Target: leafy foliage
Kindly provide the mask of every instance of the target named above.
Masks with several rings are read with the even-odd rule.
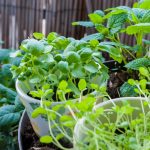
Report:
[[[138,58],[140,59],[136,59],[132,61],[127,64],[126,65],[125,67],[130,69],[137,70],[141,67],[150,67],[150,59],[148,58]]]
[[[19,63],[20,65],[20,58],[16,57],[15,59],[11,58],[10,57],[11,53],[15,51],[5,49],[1,49],[3,50],[0,50],[0,82],[1,80],[0,87],[0,130],[0,149],[11,150],[9,149],[14,150],[18,149],[18,146],[17,134],[16,132],[18,127],[18,123],[21,115],[24,108],[21,103],[15,91],[15,82],[16,81],[12,80],[12,75],[10,69],[13,63],[14,64],[17,66]]]

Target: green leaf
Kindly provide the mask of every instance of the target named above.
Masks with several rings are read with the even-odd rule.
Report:
[[[111,16],[108,20],[107,26],[110,30],[111,33],[114,34],[118,32],[122,29],[122,25],[126,22],[127,16],[127,14],[125,13],[119,13],[121,14],[116,14]]]
[[[49,54],[43,54],[45,55],[41,55],[39,58],[39,60],[43,63],[53,63],[54,61],[53,55]]]
[[[135,70],[139,70],[140,67],[149,67],[150,65],[150,58],[138,58],[140,59],[136,59],[132,61],[125,65],[126,68]]]
[[[93,13],[92,13],[88,15],[91,21],[95,24],[97,24],[102,23],[103,19],[102,18],[99,14]]]
[[[26,47],[29,53],[33,54],[31,55],[40,56],[44,51],[44,44],[41,42],[34,39],[31,39],[27,42]]]
[[[80,79],[78,85],[80,91],[82,91],[86,89],[86,83],[85,79]]]
[[[2,63],[8,63],[10,59],[9,54],[10,56],[11,50],[5,49],[0,49],[0,63],[4,62]]]
[[[59,140],[63,138],[65,136],[61,133],[59,134],[57,134],[56,139]]]
[[[150,9],[150,1],[149,0],[145,0],[141,2],[143,3],[140,4],[140,8],[145,9]]]
[[[137,96],[137,93],[135,93],[134,88],[137,86],[133,86],[126,82],[120,87],[120,93],[122,97],[128,97]]]
[[[90,61],[89,63],[84,66],[85,70],[89,71],[91,73],[97,73],[101,67],[102,66],[100,66],[93,61]]]
[[[83,48],[79,51],[81,52],[79,53],[82,61],[86,61],[90,59],[92,55],[92,50],[89,48]]]
[[[142,23],[149,23],[150,21],[150,10],[146,11],[146,12],[143,16],[141,20]]]
[[[139,83],[140,83],[141,89],[144,90],[146,89],[147,80],[145,79],[141,79]]]
[[[58,34],[54,32],[52,32],[48,34],[47,39],[49,43],[50,43],[58,37]]]
[[[66,89],[68,85],[68,83],[64,80],[62,80],[59,84],[58,88],[61,90],[66,90]]]
[[[44,35],[43,34],[38,32],[34,32],[33,35],[36,39],[40,40],[44,38]]]
[[[80,21],[76,22],[73,22],[72,25],[78,25],[86,27],[94,27],[94,24],[90,21]]]
[[[140,74],[146,77],[149,77],[150,75],[150,74],[147,68],[143,67],[140,67],[139,70]]]
[[[46,135],[41,137],[40,138],[40,142],[43,143],[48,144],[53,142],[53,140],[51,136]]]
[[[35,109],[34,109],[31,116],[33,117],[31,118],[36,118],[40,115],[46,115],[47,113],[47,112],[44,108],[40,107],[39,107]]]
[[[94,39],[98,40],[102,40],[104,38],[103,34],[99,33],[96,33],[86,36],[80,40],[89,41]]]
[[[112,57],[112,58],[120,63],[122,62],[123,55],[122,57],[120,50],[120,49],[110,45],[105,45],[107,44],[100,43],[99,46],[100,50],[107,52],[111,55],[109,56]]]
[[[105,15],[103,11],[101,10],[96,10],[95,9],[94,14],[97,14],[102,17]]]
[[[70,80],[68,82],[68,88],[72,90],[76,95],[80,95],[80,91],[79,90],[74,83]]]
[[[52,51],[53,47],[54,46],[48,45],[46,47],[45,45],[44,52],[44,53],[48,53]]]
[[[126,30],[127,34],[132,35],[132,34],[141,33],[146,34],[150,33],[150,23],[139,23],[134,25],[128,26]]]
[[[75,64],[73,70],[71,72],[73,77],[78,78],[83,78],[85,75],[85,71],[83,67],[79,64]]]
[[[80,55],[78,53],[71,51],[66,54],[66,58],[69,64],[70,63],[76,63],[80,61]]]
[[[68,62],[64,61],[60,61],[58,64],[58,69],[60,69],[63,73],[67,73],[68,69],[69,71]]]
[[[8,99],[10,103],[11,102],[14,102],[15,100],[15,96],[16,98],[17,93],[9,88],[5,87],[4,85],[0,84],[0,93],[1,97],[4,97]]]
[[[34,75],[34,73],[31,78],[30,77],[29,82],[33,84],[40,83],[42,80],[42,76],[38,75]]]
[[[16,112],[15,111],[15,105],[4,105],[6,106],[2,106],[0,109],[0,130],[5,128],[7,129],[13,125],[15,125],[17,122],[18,124],[18,122],[20,118],[20,113]]]

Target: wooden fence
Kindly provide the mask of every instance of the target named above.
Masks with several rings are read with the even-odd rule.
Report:
[[[8,48],[17,48],[22,40],[32,35],[33,32],[42,32],[47,35],[51,31],[57,32],[67,37],[71,36],[79,39],[84,36],[85,32],[89,33],[91,31],[90,29],[86,30],[82,27],[76,26],[72,26],[71,23],[78,20],[87,20],[87,14],[95,10],[100,9],[105,9],[111,7],[122,5],[132,6],[136,0],[0,0],[0,40],[4,41],[3,47]],[[123,37],[122,39],[127,43],[134,40],[131,38]]]

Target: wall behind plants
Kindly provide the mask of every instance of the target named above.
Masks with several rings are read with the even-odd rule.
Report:
[[[0,0],[0,40],[6,41],[5,42],[2,47],[5,48],[12,48],[14,49],[19,47],[21,41],[26,38],[30,36],[34,31],[41,32],[47,34],[52,31],[58,32],[62,35],[67,36],[71,36],[79,39],[84,36],[85,33],[89,33],[94,32],[94,30],[86,29],[82,27],[76,26],[72,26],[70,22],[82,20],[86,20],[89,13],[95,10],[99,9],[103,10],[107,8],[121,5],[132,6],[134,2],[139,0]],[[123,35],[121,40],[132,45],[134,42],[131,37],[125,37]]]
[[[49,32],[54,31],[66,36],[71,36],[75,37],[79,39],[79,38],[83,37],[85,30],[81,27],[73,27],[70,23],[76,20],[84,20],[84,14],[86,7],[86,5],[84,5],[84,0],[30,0],[0,0],[0,39],[4,41],[3,47],[8,48],[18,48],[20,42],[24,39],[31,35],[35,31],[39,32],[43,32],[44,34],[48,34]]]

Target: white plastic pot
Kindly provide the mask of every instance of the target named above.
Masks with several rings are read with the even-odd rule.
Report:
[[[102,107],[105,109],[103,110],[111,108],[115,105],[114,104],[121,106],[122,106],[124,101],[128,101],[129,102],[131,106],[140,108],[140,109],[135,111],[133,114],[133,119],[140,113],[142,113],[142,107],[141,102],[150,101],[150,99],[141,97],[125,97],[121,98],[118,98],[110,100],[100,103],[94,106],[93,111],[101,107]],[[86,132],[85,127],[88,128],[88,126],[85,122],[85,118],[84,117],[80,119],[79,119],[74,129],[74,146],[75,150],[80,150],[80,146],[79,145],[81,144],[79,144],[86,136]],[[110,119],[112,123],[115,119],[116,121],[116,116],[115,112],[113,115],[112,114]],[[144,111],[146,112],[150,110],[148,105],[144,106]],[[102,123],[105,123],[106,121],[107,120],[102,117],[102,119],[100,115],[100,119]]]
[[[41,136],[49,134],[49,131],[48,122],[46,118],[42,116],[38,116],[37,118],[32,118],[32,116],[31,115],[34,109],[40,106],[40,100],[36,99],[33,98],[27,95],[27,94],[29,91],[25,84],[22,82],[18,80],[16,82],[16,89],[18,94],[21,101],[25,107],[26,111],[31,123],[33,128],[35,132],[38,136]],[[52,107],[59,104],[63,104],[66,102],[54,102],[51,104],[51,108]],[[65,109],[61,110],[61,113],[67,113],[67,111],[68,110]]]

